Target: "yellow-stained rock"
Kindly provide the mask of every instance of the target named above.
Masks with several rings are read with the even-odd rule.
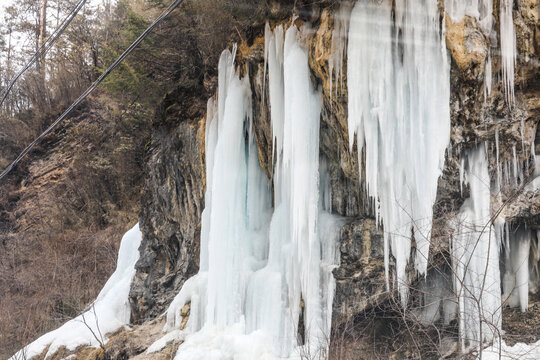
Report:
[[[453,23],[447,13],[446,18],[446,43],[454,61],[462,72],[467,75],[471,75],[475,78],[484,71],[488,53],[489,41],[478,25],[476,19],[466,16],[458,23]]]

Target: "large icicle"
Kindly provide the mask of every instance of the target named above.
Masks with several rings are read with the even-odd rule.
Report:
[[[29,359],[38,356],[47,348],[46,358],[52,355],[63,346],[70,352],[83,345],[94,347],[99,347],[101,343],[107,343],[106,334],[113,332],[130,323],[131,310],[128,298],[132,280],[135,274],[135,265],[139,258],[139,247],[142,237],[138,223],[133,228],[124,235],[120,245],[116,269],[108,280],[91,306],[86,312],[67,322],[59,328],[42,336],[21,350],[10,359],[14,360]]]
[[[500,245],[490,218],[491,196],[487,157],[485,148],[482,143],[475,149],[467,152],[465,156],[466,162],[465,180],[470,186],[470,198],[466,199],[459,212],[451,244],[451,252],[454,274],[454,285],[459,305],[459,326],[461,342],[463,350],[479,347],[483,342],[490,342],[497,336],[501,328],[501,295],[499,261],[499,251]]]
[[[512,12],[513,8],[513,0],[501,0],[500,5],[500,43],[503,79],[507,102],[511,107],[514,102],[514,70],[516,59],[516,37],[514,28]]]
[[[369,195],[378,200],[380,208],[376,215],[383,220],[385,233],[386,267],[389,262],[389,247],[396,261],[397,279],[403,303],[406,303],[408,289],[405,269],[410,256],[412,228],[416,245],[415,268],[422,274],[426,272],[432,221],[432,208],[436,197],[437,181],[444,163],[444,157],[450,134],[449,99],[449,68],[444,39],[439,23],[439,11],[436,1],[400,1],[395,3],[395,24],[392,19],[392,1],[384,0],[378,3],[368,2],[357,2],[351,14],[348,53],[349,125],[349,138],[351,150],[356,137],[359,156],[364,148],[366,182]]]
[[[323,202],[329,196],[325,180],[319,185],[319,140],[321,93],[313,87],[310,76],[307,50],[298,39],[302,37],[294,25],[284,33],[282,26],[272,32],[267,25],[265,58],[269,72],[268,81],[274,143],[274,202],[269,185],[259,164],[251,124],[251,93],[247,76],[241,81],[234,70],[234,55],[225,50],[220,60],[218,100],[209,100],[208,108],[206,146],[207,182],[206,207],[203,213],[201,237],[201,269],[198,275],[188,280],[169,308],[165,330],[175,332],[173,338],[186,340],[179,348],[176,359],[207,359],[210,355],[218,358],[269,359],[309,353],[324,357],[330,330],[332,302],[335,285],[331,271],[337,265],[335,243],[341,221],[324,211]],[[191,314],[185,331],[178,331],[181,322],[180,309],[191,301]],[[299,318],[303,319],[304,333],[299,334]],[[153,348],[159,348],[165,341],[158,341]],[[298,343],[301,337],[306,343]]]

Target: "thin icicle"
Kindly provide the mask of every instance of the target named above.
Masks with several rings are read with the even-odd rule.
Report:
[[[488,51],[488,57],[486,62],[485,71],[484,92],[484,98],[486,99],[491,95],[492,87],[492,66],[491,51]]]
[[[514,144],[512,148],[513,156],[513,182],[514,188],[517,188],[518,184],[518,163],[516,150],[516,146]]]
[[[331,52],[328,61],[331,97],[338,95],[338,91],[343,93],[343,64],[346,57],[347,43],[349,28],[350,17],[353,4],[349,1],[345,1],[340,4],[339,10],[334,14],[334,27],[332,33]]]
[[[497,177],[497,187],[496,191],[499,195],[501,193],[502,185],[502,178],[500,162],[500,158],[499,137],[499,128],[498,125],[495,131],[495,135],[496,155]]]
[[[462,196],[463,192],[464,174],[464,164],[465,160],[462,156],[460,159],[459,173],[460,185],[460,193]]]

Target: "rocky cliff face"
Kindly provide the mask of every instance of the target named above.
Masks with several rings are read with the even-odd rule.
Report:
[[[447,152],[444,171],[439,181],[434,223],[430,269],[443,269],[448,252],[449,222],[468,195],[468,188],[460,189],[460,153],[483,141],[487,141],[490,173],[495,174],[500,163],[517,163],[520,168],[519,183],[526,184],[533,176],[535,169],[530,149],[540,152],[535,143],[538,122],[540,118],[540,26],[538,5],[532,0],[517,0],[513,11],[518,53],[515,74],[515,105],[511,110],[505,100],[505,89],[500,79],[501,67],[497,34],[488,36],[475,18],[467,16],[453,24],[448,15],[442,20],[446,27],[446,44],[451,56],[451,145]],[[136,278],[131,291],[132,319],[137,323],[155,318],[163,312],[186,279],[197,272],[201,215],[204,204],[204,99],[178,91],[168,97],[154,125],[151,144],[148,150],[146,184],[142,203],[141,226],[144,236]],[[305,8],[297,22],[311,21],[312,31],[308,41],[310,66],[313,83],[321,87],[323,96],[323,108],[321,120],[321,156],[327,159],[332,195],[332,212],[348,218],[340,237],[341,265],[334,272],[337,284],[334,306],[334,323],[335,339],[346,338],[350,342],[365,335],[354,326],[366,326],[367,319],[375,322],[374,333],[392,336],[392,323],[399,317],[393,304],[396,295],[385,290],[382,230],[375,225],[371,201],[367,197],[360,178],[356,145],[350,153],[347,125],[347,102],[346,69],[341,83],[332,80],[330,62],[336,6]],[[253,97],[254,125],[260,164],[268,178],[272,178],[272,138],[268,107],[264,100],[268,95],[265,83],[263,26],[253,28],[248,40],[240,45],[236,60],[241,71],[250,77]],[[509,223],[534,227],[539,225],[540,208],[538,194],[523,187],[501,187],[501,196],[494,196],[493,213],[501,209]],[[486,66],[491,53],[493,84],[490,94],[485,90]],[[386,343],[389,352],[397,352],[397,344]],[[385,324],[381,324],[390,313],[394,317]],[[413,288],[423,281],[413,278]],[[450,344],[443,351],[451,351],[454,345]],[[194,99],[195,103],[186,103],[185,98]],[[499,28],[497,15],[494,27]]]
[[[197,272],[199,265],[199,247],[201,215],[204,205],[204,112],[204,101],[202,93],[199,98],[180,89],[167,96],[153,123],[153,131],[146,164],[147,174],[142,201],[140,224],[144,237],[141,247],[141,257],[137,267],[137,274],[132,287],[130,298],[132,306],[132,320],[136,323],[155,318],[163,312],[181,287],[185,280]],[[186,99],[196,99],[191,103],[181,103]]]

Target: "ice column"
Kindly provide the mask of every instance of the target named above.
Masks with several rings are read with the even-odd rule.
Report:
[[[207,286],[206,323],[222,328],[241,321],[245,314],[244,305],[247,287],[250,275],[263,265],[268,245],[267,230],[271,204],[269,185],[259,165],[257,151],[251,129],[251,93],[248,76],[241,80],[234,71],[233,55],[226,51],[222,56],[219,66],[218,116],[216,125],[210,124],[209,137],[216,138],[212,131],[217,130],[217,141],[213,150],[213,140],[209,142],[211,159],[208,174],[213,177],[207,182],[211,192],[207,205],[209,212],[208,217],[205,210],[205,220],[209,222],[203,224],[203,235],[208,237],[201,246],[201,271],[207,270]]]
[[[270,227],[270,242],[268,264],[261,274],[271,274],[273,293],[278,295],[280,288],[284,289],[281,296],[281,305],[279,299],[269,306],[282,306],[279,315],[258,324],[272,334],[279,354],[286,357],[297,344],[299,318],[303,316],[305,347],[311,348],[310,353],[321,351],[321,347],[330,330],[331,308],[333,296],[333,278],[330,273],[335,264],[335,251],[336,223],[332,216],[322,213],[319,196],[319,139],[321,94],[311,83],[307,49],[299,41],[300,33],[296,27],[289,28],[285,34],[280,26],[273,31],[266,27],[267,61],[269,69],[269,91],[275,154],[274,183],[274,200],[275,208]],[[254,306],[262,307],[264,287],[270,287],[254,280],[253,285],[260,290],[253,291]]]
[[[410,257],[413,232],[416,245],[415,267],[420,274],[426,273],[432,222],[432,208],[436,197],[437,183],[444,164],[444,157],[450,134],[449,99],[449,67],[444,38],[440,28],[437,1],[400,1],[395,3],[395,21],[392,15],[392,2],[388,0],[377,2],[357,2],[351,14],[348,49],[349,141],[352,150],[356,138],[359,156],[365,151],[365,170],[365,181],[369,195],[378,202],[376,218],[384,223],[386,263],[388,269],[390,249],[395,260],[398,285],[402,300],[406,304],[408,289],[405,270]]]
[[[509,236],[509,240],[505,249],[506,253],[505,265],[506,269],[503,279],[503,298],[505,305],[512,307],[520,307],[521,311],[526,311],[528,307],[529,279],[529,252],[532,234],[530,230],[521,228]]]
[[[499,253],[500,245],[490,218],[491,195],[490,190],[490,180],[485,148],[482,143],[476,149],[465,152],[465,181],[470,185],[470,198],[466,199],[457,217],[455,228],[451,243],[451,252],[454,275],[454,288],[458,297],[459,311],[459,324],[460,336],[463,350],[480,346],[481,343],[493,340],[501,328],[501,296],[499,262]]]

